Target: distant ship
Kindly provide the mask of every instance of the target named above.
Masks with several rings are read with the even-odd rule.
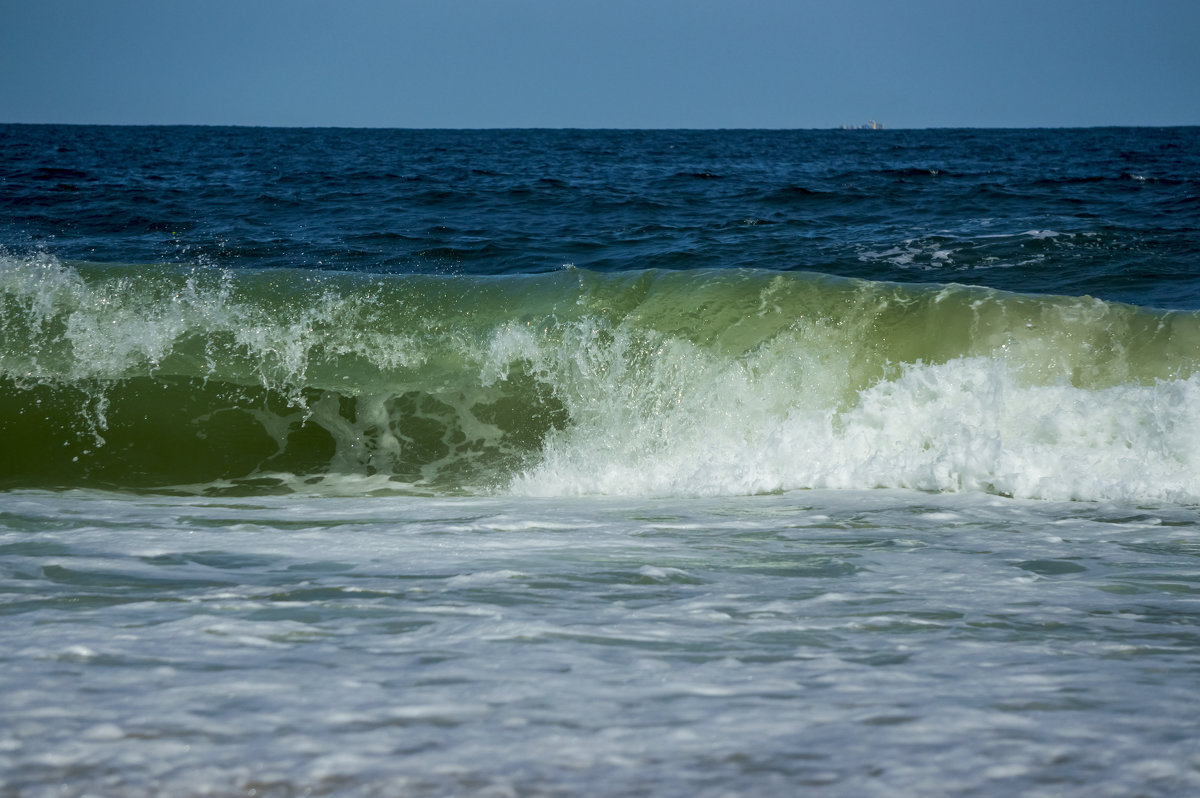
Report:
[[[883,124],[871,119],[870,121],[863,125],[843,125],[841,129],[846,130],[880,130],[885,129]]]

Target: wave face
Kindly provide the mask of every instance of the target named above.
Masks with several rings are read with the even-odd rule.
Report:
[[[1200,317],[1081,298],[1022,295],[962,286],[914,286],[759,270],[596,272],[568,269],[548,274],[498,277],[346,274],[333,272],[99,265],[32,255],[0,260],[0,486],[264,493],[283,491],[679,495],[739,494],[807,488],[907,487],[933,491],[978,490],[1023,497],[1181,502],[1200,500]]]

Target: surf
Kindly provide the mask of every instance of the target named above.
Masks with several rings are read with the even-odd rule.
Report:
[[[957,285],[911,285],[762,270],[596,272],[569,268],[536,276],[387,275],[294,269],[234,270],[183,264],[98,264],[8,253],[0,258],[0,481],[4,487],[94,486],[143,491],[511,493],[525,495],[722,495],[818,488],[900,487],[934,491],[981,491],[1029,498],[1193,502],[1200,496],[1199,316],[1079,297],[1028,295]]]

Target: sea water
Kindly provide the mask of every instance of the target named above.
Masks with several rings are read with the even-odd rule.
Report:
[[[1200,130],[1012,131],[399,131],[5,126],[0,129],[0,719],[0,795],[1180,795],[1199,789],[1200,579]]]

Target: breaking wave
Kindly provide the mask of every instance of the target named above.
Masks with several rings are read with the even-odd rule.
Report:
[[[169,265],[108,265],[62,262],[48,255],[0,256],[0,483],[4,487],[96,486],[122,489],[252,493],[288,491],[569,494],[709,495],[819,488],[904,487],[935,491],[977,490],[1031,498],[1183,502],[1200,501],[1200,317],[1078,297],[1022,295],[962,286],[916,286],[757,270],[598,273],[569,269],[549,274],[492,277],[352,274],[295,270],[235,270]]]

